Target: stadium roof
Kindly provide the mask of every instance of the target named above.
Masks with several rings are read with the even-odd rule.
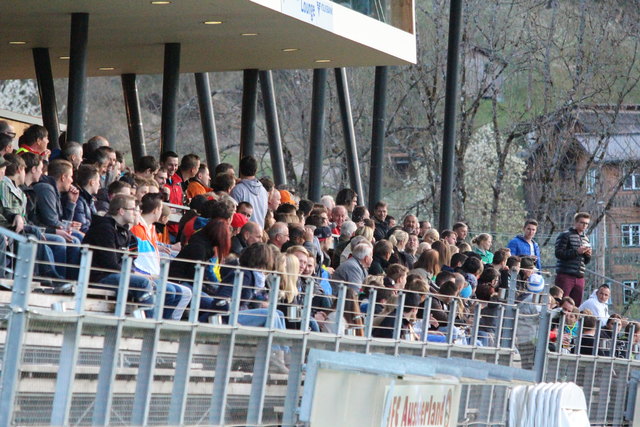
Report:
[[[155,2],[148,0],[3,0],[0,29],[0,79],[35,78],[31,48],[49,48],[54,78],[67,77],[68,63],[71,13],[89,13],[88,59],[87,66],[89,76],[118,75],[126,73],[153,74],[162,72],[164,43],[181,43],[181,72],[195,72],[252,69],[306,69],[320,67],[391,65],[405,65],[416,61],[415,35],[379,21],[327,0],[317,0],[309,4],[325,8],[312,14],[300,8],[301,0],[174,0],[170,2]],[[412,32],[413,15],[410,15],[411,27]]]

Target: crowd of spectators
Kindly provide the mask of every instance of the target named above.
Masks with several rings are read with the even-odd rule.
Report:
[[[62,150],[49,151],[47,130],[35,124],[25,130],[14,153],[12,142],[16,135],[8,124],[0,121],[0,226],[46,241],[38,250],[38,275],[57,292],[69,292],[79,270],[60,266],[79,264],[79,242],[94,246],[90,285],[118,289],[125,250],[134,256],[129,284],[129,298],[152,307],[164,260],[170,260],[163,318],[181,320],[191,300],[198,262],[205,266],[199,320],[226,322],[236,269],[243,269],[239,323],[259,327],[267,321],[267,300],[273,282],[267,272],[276,272],[279,278],[278,303],[274,321],[275,328],[297,328],[362,335],[364,330],[363,314],[373,307],[373,337],[394,337],[394,326],[399,323],[403,339],[443,341],[447,333],[453,333],[457,342],[478,345],[496,345],[500,307],[512,276],[517,275],[517,303],[522,314],[530,314],[535,324],[541,306],[534,296],[545,288],[541,273],[540,248],[534,239],[538,224],[535,220],[525,220],[522,234],[513,238],[506,247],[494,249],[491,234],[481,233],[471,237],[467,224],[458,221],[450,230],[438,230],[410,213],[400,220],[390,217],[385,201],[377,201],[372,213],[359,203],[359,195],[345,187],[334,196],[324,195],[318,204],[297,196],[291,189],[276,187],[270,178],[259,178],[257,159],[250,156],[240,159],[238,171],[230,164],[207,165],[195,154],[162,153],[159,159],[145,155],[128,168],[123,153],[114,150],[104,137],[97,136],[82,144],[61,140]],[[549,308],[565,315],[564,330],[552,329],[552,339],[566,350],[584,352],[598,321],[603,334],[611,334],[612,321],[627,322],[608,314],[609,288],[604,284],[582,304],[585,264],[590,261],[591,248],[584,233],[589,224],[589,214],[577,213],[574,226],[559,236],[554,251],[558,260],[556,286],[552,287]],[[534,327],[523,320],[516,342],[524,348],[535,341]],[[306,292],[313,292],[313,311],[308,325],[301,325],[300,313]],[[469,329],[478,313],[481,317],[477,341],[472,344]],[[579,316],[582,320],[582,340],[579,349],[572,343]],[[337,310],[340,295],[344,301],[344,310]],[[619,331],[629,327],[623,322]]]

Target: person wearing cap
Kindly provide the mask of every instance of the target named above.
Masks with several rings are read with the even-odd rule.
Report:
[[[291,194],[288,190],[278,190],[281,198],[280,201],[281,204],[290,204],[294,206],[296,206],[297,205]]]
[[[314,230],[314,235],[318,240],[320,244],[320,247],[323,253],[323,260],[330,260],[328,253],[333,247],[333,238],[332,233],[330,227],[326,226],[318,227]]]
[[[232,229],[232,234],[233,236],[237,235],[240,231],[241,228],[248,222],[248,218],[247,217],[243,215],[238,213],[234,213],[232,217],[231,225]]]

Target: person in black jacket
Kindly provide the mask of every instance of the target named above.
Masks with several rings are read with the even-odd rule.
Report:
[[[574,226],[563,232],[557,237],[555,245],[555,255],[557,259],[555,285],[563,289],[565,296],[569,296],[575,301],[577,306],[581,304],[583,296],[585,281],[584,277],[585,265],[590,262],[592,254],[591,246],[585,232],[589,225],[590,221],[590,214],[583,212],[579,212],[574,217]]]
[[[111,200],[107,216],[101,217],[97,215],[93,217],[92,223],[83,240],[83,243],[112,250],[94,249],[92,260],[92,267],[90,275],[90,282],[109,286],[110,289],[118,290],[121,275],[122,259],[123,253],[113,251],[113,249],[126,251],[137,248],[137,238],[129,231],[129,227],[135,223],[138,210],[134,196],[118,195]],[[145,304],[153,304],[154,282],[146,276],[132,274],[129,283],[129,296],[136,301]]]

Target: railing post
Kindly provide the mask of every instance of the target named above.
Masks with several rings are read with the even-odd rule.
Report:
[[[106,327],[104,334],[104,341],[100,363],[100,368],[98,376],[96,396],[94,406],[92,424],[96,426],[110,425],[110,415],[113,396],[112,391],[115,378],[115,373],[118,363],[118,354],[123,326],[123,321],[125,316],[129,283],[131,273],[132,259],[127,253],[122,256],[120,278],[114,315],[117,320],[117,325],[113,327]]]
[[[74,311],[77,316],[74,323],[66,323],[63,328],[63,341],[60,353],[60,359],[56,382],[55,391],[52,408],[51,425],[58,426],[64,426],[69,424],[69,415],[72,399],[73,385],[75,378],[75,370],[78,358],[79,348],[83,325],[84,309],[92,258],[93,253],[89,251],[87,247],[83,247],[81,251],[81,258],[79,275],[75,298],[75,307]]]
[[[282,426],[296,426],[296,409],[298,404],[300,385],[302,378],[302,370],[304,363],[308,334],[306,333],[292,346],[291,353],[291,363],[289,367],[289,376],[287,384],[287,392],[285,401]],[[305,331],[310,319],[310,315],[312,307],[314,283],[311,279],[307,282],[301,326],[301,330]]]
[[[364,335],[368,339],[370,339],[372,334],[373,328],[373,323],[375,316],[375,311],[377,296],[377,289],[371,288],[369,292],[369,304],[367,312]]]
[[[394,322],[393,339],[397,341],[401,339],[402,324],[405,305],[406,294],[403,292],[398,294],[398,298],[396,310],[396,314]]]
[[[236,330],[241,290],[243,282],[243,271],[236,270],[234,278],[234,286],[232,298],[229,308],[228,324],[234,327],[227,336],[222,337],[220,344],[216,361],[215,376],[213,386],[212,398],[209,423],[215,425],[225,425],[225,413],[229,379],[235,344]]]
[[[202,286],[204,275],[204,268],[199,262],[195,267],[192,298],[189,316],[190,330],[180,335],[178,352],[176,358],[176,364],[173,387],[169,411],[168,423],[171,425],[183,425],[186,406],[188,387],[190,377],[191,363],[196,334],[199,309],[202,292]]]
[[[254,359],[254,367],[248,406],[247,417],[247,424],[252,425],[258,425],[262,424],[262,419],[268,372],[272,349],[274,324],[279,294],[280,275],[272,275],[270,278],[269,299],[268,312],[265,326],[269,331],[267,335],[258,345]]]
[[[448,324],[448,329],[446,339],[447,344],[453,344],[453,339],[454,335],[453,333],[455,325],[455,320],[457,312],[457,300],[453,298],[449,305]]]
[[[133,411],[131,421],[132,425],[147,425],[148,420],[152,386],[159,342],[167,283],[169,268],[169,260],[163,259],[160,266],[160,279],[156,289],[153,321],[157,322],[154,328],[144,331],[141,352],[141,356],[133,405]]]
[[[430,327],[430,323],[429,323],[431,315],[432,299],[432,295],[427,295],[424,302],[423,309],[422,331],[423,331],[422,341],[425,343],[428,341],[428,334]],[[424,357],[424,350],[423,355]]]
[[[27,331],[28,315],[28,301],[33,274],[37,245],[33,240],[20,240],[14,278],[9,316],[6,334],[5,349],[2,362],[2,370],[0,374],[0,426],[7,426],[12,424],[16,392],[21,374],[21,361],[25,336]],[[9,347],[12,351],[6,351]]]

